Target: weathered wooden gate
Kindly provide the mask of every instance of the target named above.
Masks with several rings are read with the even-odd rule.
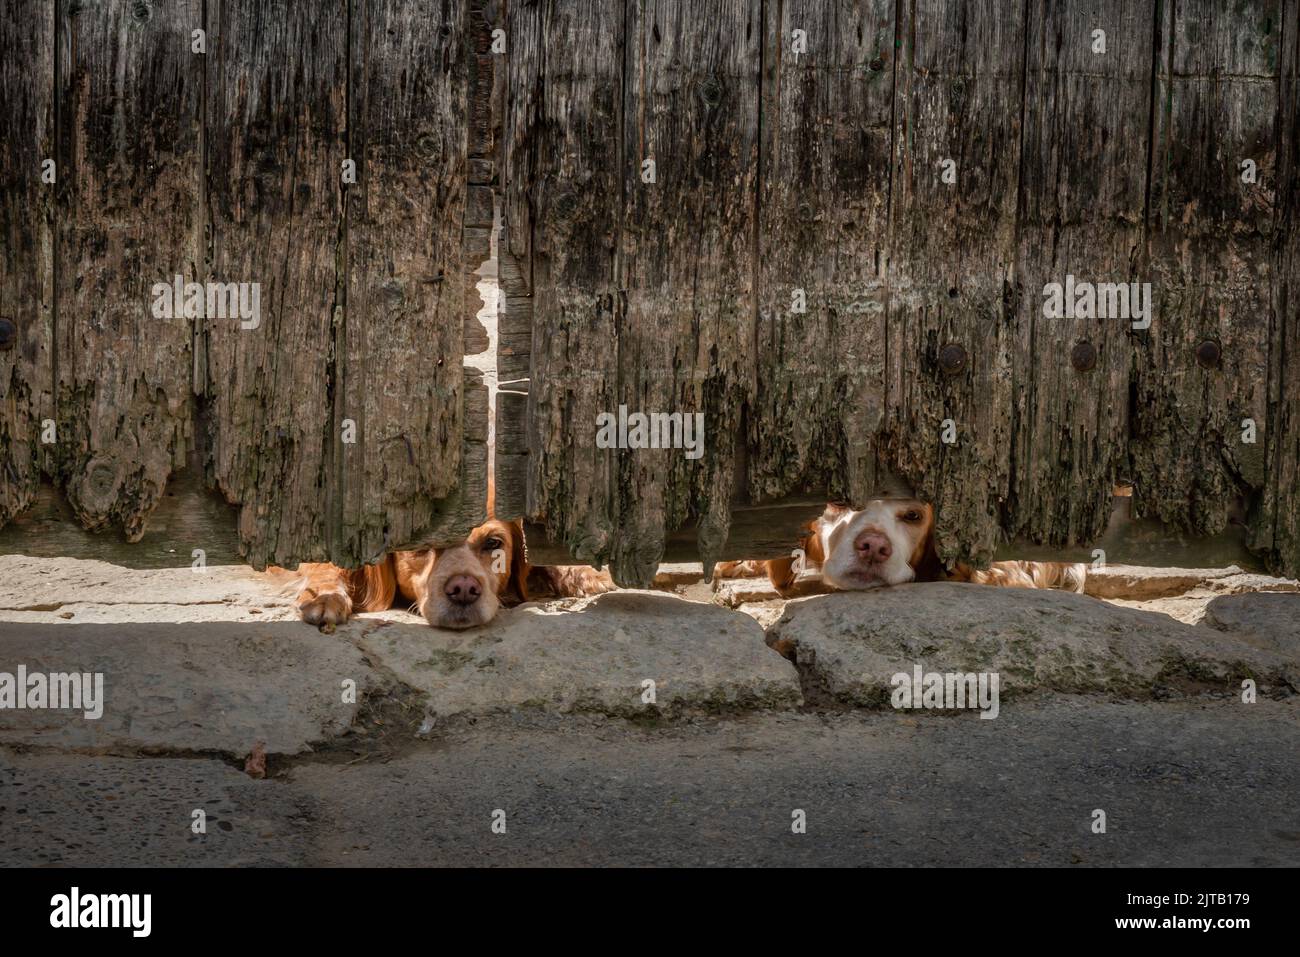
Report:
[[[353,565],[413,536],[455,536],[481,516],[486,485],[487,392],[461,357],[484,346],[482,331],[466,336],[468,274],[486,257],[492,213],[471,202],[484,135],[467,102],[476,74],[467,4],[397,0],[328,0],[313,4],[215,0],[14,0],[0,12],[5,122],[0,166],[4,195],[0,314],[12,325],[0,361],[0,523],[31,505],[42,475],[62,487],[78,521],[89,528],[118,527],[138,539],[174,471],[190,462],[239,510],[238,539],[254,565],[325,557]],[[154,316],[158,283],[184,283],[257,283],[260,315],[245,322],[194,309],[170,319]]]
[[[626,578],[645,580],[670,529],[694,519],[705,557],[723,556],[735,506],[805,493],[858,500],[894,471],[938,506],[945,555],[986,559],[1002,536],[1061,544],[1094,540],[1107,524],[1115,482],[1132,482],[1137,510],[1199,535],[1220,531],[1237,496],[1250,500],[1253,543],[1286,570],[1300,568],[1300,381],[1296,213],[1298,4],[1279,2],[900,2],[878,0],[667,3],[511,5],[504,134],[506,329],[533,346],[529,403],[505,399],[520,445],[502,451],[527,455],[527,501],[515,503],[583,558],[610,557]],[[602,453],[590,440],[597,413],[618,408],[704,411],[711,430],[707,455],[695,465],[673,452]],[[1046,318],[1043,289],[1070,276],[1092,283],[1150,282],[1155,302],[1148,329],[1122,318]],[[638,174],[653,159],[654,183]]]
[[[487,389],[462,358],[488,346],[469,276],[486,259],[494,206],[500,213],[495,469],[497,513],[534,520],[532,543],[612,565],[622,582],[645,582],[662,556],[687,540],[708,560],[781,549],[811,502],[862,498],[897,478],[938,505],[943,554],[981,561],[1008,539],[1064,546],[1096,540],[1110,515],[1113,484],[1132,483],[1135,510],[1197,536],[1220,532],[1236,502],[1246,502],[1251,544],[1279,571],[1300,571],[1300,0],[966,0],[329,0],[315,5],[238,0],[14,0],[0,14],[2,84],[0,328],[0,519],[21,527],[43,478],[61,487],[81,524],[141,535],[173,472],[187,463],[240,509],[238,539],[253,564],[326,557],[353,565],[394,544],[455,536],[481,515],[486,483]],[[257,328],[210,316],[157,320],[149,310],[154,283],[260,282],[262,318]],[[703,454],[598,447],[597,416],[619,411],[705,414]],[[1094,313],[1045,314],[1052,285],[1113,284]],[[1149,282],[1149,315],[1117,293]]]

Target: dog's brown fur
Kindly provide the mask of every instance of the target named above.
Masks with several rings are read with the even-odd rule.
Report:
[[[299,567],[296,582],[300,587],[296,603],[304,622],[320,626],[340,625],[357,613],[385,610],[399,603],[419,611],[433,626],[460,630],[488,623],[500,610],[537,597],[582,597],[615,589],[610,573],[585,566],[530,566],[527,561],[522,523],[491,519],[474,529],[463,543],[451,548],[391,552],[379,562],[350,571],[328,563],[307,563]],[[459,587],[465,590],[454,600],[450,593]]]
[[[895,547],[906,546],[907,563],[913,572],[912,581],[921,582],[948,580],[1007,587],[1034,588],[1061,588],[1082,593],[1086,576],[1086,566],[1074,563],[1011,561],[993,563],[985,570],[959,562],[950,571],[939,558],[934,541],[934,511],[932,505],[915,500],[901,499],[885,503],[909,520],[912,539],[894,542]],[[713,574],[715,579],[766,575],[779,594],[788,595],[798,577],[797,560],[793,555],[782,559],[718,563]],[[827,561],[827,536],[822,532],[834,525],[841,530],[848,526],[839,520],[855,515],[843,506],[829,505],[823,515],[803,525],[798,541],[805,567],[819,570]],[[831,541],[832,550],[849,544]],[[880,505],[884,500],[875,500],[868,505]]]

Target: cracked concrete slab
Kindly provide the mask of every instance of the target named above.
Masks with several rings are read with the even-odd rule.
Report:
[[[1300,594],[1274,593],[1246,593],[1216,597],[1206,605],[1205,624],[1251,643],[1274,650],[1295,659],[1300,659]]]
[[[193,571],[188,556],[179,556],[177,569],[128,569],[98,560],[32,558],[18,555],[0,555],[0,621],[93,623],[298,620],[291,598],[266,576],[243,566],[208,566],[204,571]]]
[[[404,682],[428,694],[430,711],[437,715],[480,714],[517,708],[562,712],[592,711],[632,717],[683,712],[795,707],[802,702],[795,670],[765,645],[762,628],[749,617],[659,592],[624,590],[590,598],[526,605],[504,611],[487,627],[459,633],[389,622],[369,629],[359,641],[366,652]],[[654,704],[645,701],[649,681],[654,682]]]
[[[665,563],[660,565],[654,577],[653,582],[655,588],[671,590],[677,587],[694,585],[705,581],[702,564],[696,563]]]
[[[1081,595],[1063,592],[992,588],[962,583],[927,583],[853,593],[840,593],[791,601],[781,619],[768,631],[768,640],[794,654],[806,683],[842,704],[889,708],[893,674],[911,673],[917,664],[926,672],[998,672],[1003,697],[1041,689],[1145,697],[1160,689],[1188,688],[1237,694],[1242,678],[1253,677],[1263,690],[1300,687],[1300,669],[1295,658],[1264,650],[1208,628],[1186,625],[1162,615],[1122,608]]]
[[[354,720],[359,705],[345,699],[344,680],[354,681],[356,702],[380,682],[355,645],[294,622],[239,623],[235,622],[60,624],[6,622],[0,635],[0,672],[16,675],[20,665],[30,673],[70,672],[103,674],[103,715],[89,720],[80,709],[6,709],[0,713],[0,743],[87,750],[155,749],[247,755],[255,741],[264,741],[269,753],[296,754],[345,730]]]
[[[738,608],[743,605],[781,599],[789,599],[827,593],[833,590],[822,582],[819,572],[805,572],[796,579],[788,589],[784,597],[778,592],[767,577],[743,577],[720,580],[713,585],[712,601],[725,607]]]
[[[1244,571],[1237,566],[1215,569],[1194,569],[1106,564],[1089,568],[1085,584],[1086,594],[1105,599],[1120,599],[1131,602],[1170,598],[1203,590],[1207,595],[1230,594],[1258,591],[1300,591],[1299,581]]]
[[[1247,592],[1300,591],[1300,581],[1247,572],[1235,566],[1218,569],[1193,569],[1119,565],[1089,567],[1086,583],[1086,594],[1132,607],[1161,612],[1193,624],[1202,617],[1205,604],[1214,596]],[[713,602],[738,609],[747,604],[771,601],[781,598],[765,576],[718,580],[714,585]],[[830,592],[816,572],[805,572],[788,591],[787,598],[804,597]]]
[[[863,648],[874,642],[870,664],[889,673],[919,647],[957,665],[989,659],[1005,672],[1004,693],[1039,686],[1149,694],[1156,681],[1179,670],[1216,682],[1226,673],[1205,663],[1239,663],[1274,680],[1295,676],[1295,648],[1257,637],[1286,625],[1284,608],[1265,620],[1225,604],[1213,630],[1186,628],[1160,614],[1117,619],[1118,608],[1076,596],[1025,598],[1026,593],[988,589],[954,603],[947,584],[916,586],[926,591],[840,595],[835,601],[866,601],[851,617],[828,624],[774,596],[764,599],[765,581],[732,580],[715,596],[691,568],[671,569],[677,597],[661,592],[615,592],[611,596],[510,609],[488,628],[465,633],[437,631],[400,609],[361,617],[329,636],[303,625],[277,583],[242,567],[127,570],[104,562],[0,556],[0,671],[100,671],[106,677],[106,713],[98,722],[68,711],[6,711],[0,715],[0,742],[97,751],[145,750],[244,755],[261,739],[270,753],[296,754],[355,729],[357,705],[342,700],[342,680],[356,680],[358,698],[399,678],[428,696],[431,710],[440,715],[532,709],[555,713],[591,712],[638,717],[758,708],[789,709],[802,702],[797,672],[765,644],[761,626],[771,626],[773,640],[797,634],[806,674],[829,684],[846,703],[878,702],[880,676],[864,671]],[[1198,581],[1219,582],[1194,592],[1202,606],[1243,583],[1234,569],[1195,572]],[[987,619],[973,632],[962,610],[973,601]],[[655,705],[642,701],[647,679],[655,682]],[[1025,602],[1049,603],[1032,614],[1018,608]],[[947,635],[934,639],[936,622],[946,622]],[[882,613],[892,630],[878,633]],[[1193,599],[1175,595],[1149,604]]]

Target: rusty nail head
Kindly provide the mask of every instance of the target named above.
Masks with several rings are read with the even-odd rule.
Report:
[[[1218,366],[1221,358],[1221,346],[1213,340],[1205,340],[1198,345],[1196,352],[1197,361],[1205,368],[1214,368]]]
[[[955,375],[965,368],[967,358],[965,348],[958,344],[950,343],[942,347],[939,354],[939,365],[943,372],[949,375]]]
[[[877,56],[871,60],[869,66],[872,71],[878,72],[883,69],[884,64],[883,57]]]
[[[1089,371],[1096,367],[1097,355],[1095,347],[1087,340],[1076,343],[1071,352],[1071,362],[1074,368],[1080,372]]]

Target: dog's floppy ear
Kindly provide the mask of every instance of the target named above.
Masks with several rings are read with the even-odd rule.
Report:
[[[820,530],[822,519],[818,518],[807,523],[802,527],[798,540],[798,547],[803,553],[805,562],[819,565],[825,563],[825,555],[822,546]],[[794,584],[798,577],[795,565],[795,557],[768,560],[765,564],[769,580],[779,593],[783,595]]]
[[[852,510],[852,506],[843,502],[831,502],[827,503],[821,516],[805,525],[805,528],[818,529],[822,522],[834,523],[844,515]]]
[[[525,602],[529,600],[527,583],[530,571],[526,557],[526,550],[522,520],[515,520],[507,524],[510,530],[511,544],[511,566],[507,592],[516,602]]]
[[[824,513],[822,517],[809,522],[804,525],[799,538],[799,546],[803,549],[806,561],[818,564],[824,564],[826,560],[826,555],[823,547],[822,526],[827,514]],[[842,514],[842,511],[835,514]]]
[[[366,612],[385,610],[391,607],[396,591],[397,584],[393,555],[387,554],[380,562],[364,566],[358,569],[342,572],[355,611]]]
[[[929,523],[922,542],[919,548],[919,558],[915,558],[912,564],[915,575],[914,582],[929,582],[945,580],[947,576],[946,568],[938,555],[934,539],[934,515],[932,507],[929,514]]]

